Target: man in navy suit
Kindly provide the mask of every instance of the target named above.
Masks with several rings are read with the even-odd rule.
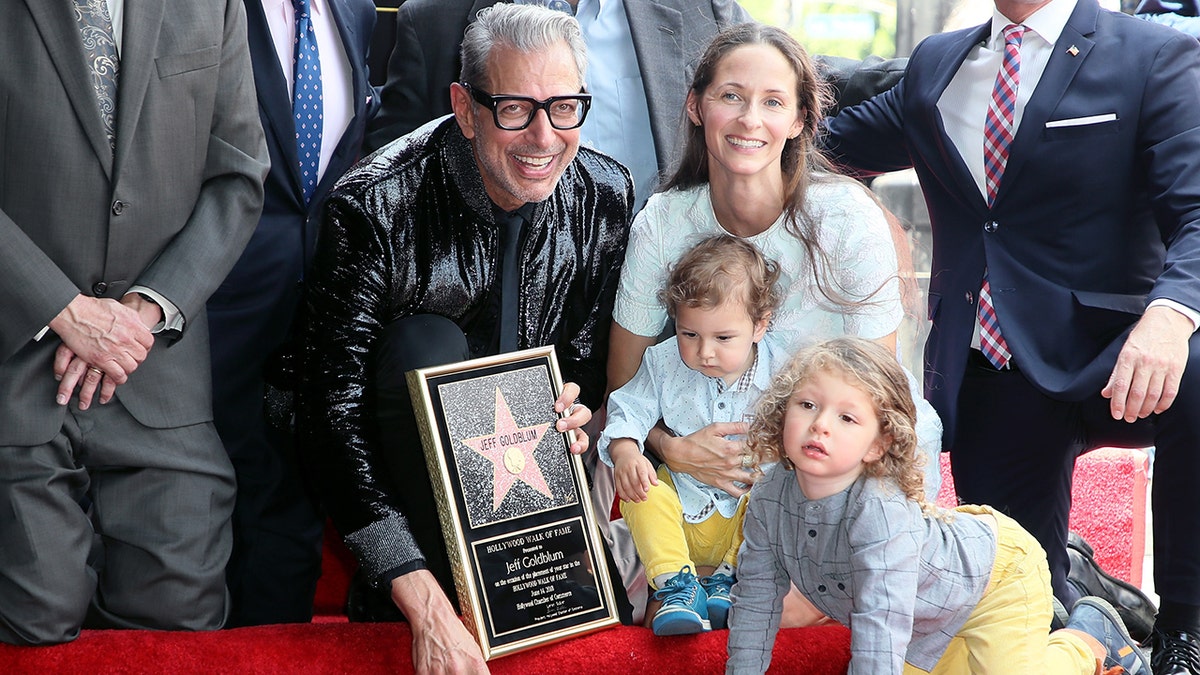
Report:
[[[1200,315],[1200,58],[1196,39],[1125,15],[1101,10],[1095,0],[996,0],[993,21],[976,28],[932,36],[914,50],[904,79],[892,90],[843,112],[829,123],[829,147],[844,162],[868,173],[915,167],[930,211],[934,237],[929,311],[933,326],[926,348],[926,394],[942,416],[958,494],[967,501],[994,504],[1015,516],[1047,548],[1056,595],[1068,606],[1078,592],[1068,583],[1067,524],[1073,463],[1079,453],[1098,446],[1157,446],[1153,489],[1155,586],[1162,600],[1152,636],[1155,674],[1200,673],[1200,363],[1196,328]],[[1010,23],[1022,26],[1012,140],[989,197],[984,125],[1006,49],[1004,30]],[[996,321],[1011,361],[997,365],[974,347],[985,343],[978,312],[985,274]]]
[[[358,159],[366,122],[374,109],[375,96],[367,78],[366,56],[375,21],[375,6],[367,0],[311,0],[310,15],[319,55],[323,118],[315,187],[303,187],[292,98],[296,14],[292,0],[245,0],[249,41],[261,121],[267,137],[272,166],[265,182],[265,200],[262,217],[243,255],[208,304],[211,340],[215,423],[237,473],[238,493],[234,516],[234,548],[226,575],[233,602],[229,626],[310,621],[316,584],[320,571],[322,516],[306,492],[295,463],[291,434],[267,423],[263,413],[264,367],[269,357],[289,336],[299,303],[303,278],[317,240],[320,206],[333,183]]]

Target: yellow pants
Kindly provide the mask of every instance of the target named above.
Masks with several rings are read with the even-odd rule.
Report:
[[[994,516],[997,524],[997,553],[990,582],[982,598],[931,673],[935,675],[985,675],[1043,673],[1059,675],[1095,675],[1098,661],[1088,646],[1078,636],[1063,632],[1048,633],[1052,612],[1052,596],[1047,558],[1044,551],[1033,537],[1010,518],[987,507],[969,506],[958,507],[959,517],[973,517],[965,514],[986,514]],[[906,664],[904,674],[913,675],[928,672]]]
[[[681,503],[670,475],[665,466],[660,466],[657,472],[659,485],[651,487],[645,502],[620,501],[620,510],[630,530],[651,587],[655,587],[654,580],[657,575],[678,573],[683,566],[690,565],[694,573],[698,566],[718,566],[722,561],[736,567],[738,549],[742,542],[742,524],[747,501],[742,500],[733,518],[725,518],[719,513],[714,513],[699,524],[684,521]]]

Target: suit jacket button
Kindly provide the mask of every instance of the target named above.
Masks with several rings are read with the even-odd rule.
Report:
[[[984,230],[989,233],[994,233],[998,228],[1000,224],[996,221],[987,221],[984,225]]]
[[[117,200],[112,203],[111,209],[111,213],[116,216],[120,216],[124,211],[126,206],[123,201]]]
[[[98,297],[102,296],[106,292],[108,287],[106,282],[101,281],[95,283],[92,288],[93,294]]]
[[[965,294],[965,299],[968,304],[973,304],[974,302],[973,294],[969,291],[968,290]]]

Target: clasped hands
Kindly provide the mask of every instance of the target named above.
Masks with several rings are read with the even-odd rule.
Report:
[[[111,400],[117,386],[125,383],[128,378],[145,359],[155,341],[150,329],[162,320],[162,309],[156,304],[133,292],[118,300],[77,295],[48,325],[63,340],[55,352],[53,375],[59,383],[55,402],[65,406],[78,387],[79,410],[87,410],[99,392],[99,403],[104,404]]]

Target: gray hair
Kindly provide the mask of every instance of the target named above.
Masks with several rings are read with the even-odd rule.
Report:
[[[536,5],[501,3],[478,12],[476,20],[467,28],[461,46],[461,82],[491,88],[487,75],[487,65],[492,49],[498,46],[507,46],[525,54],[548,49],[559,42],[565,42],[573,54],[582,85],[587,66],[586,46],[578,23],[574,17],[566,13]]]

